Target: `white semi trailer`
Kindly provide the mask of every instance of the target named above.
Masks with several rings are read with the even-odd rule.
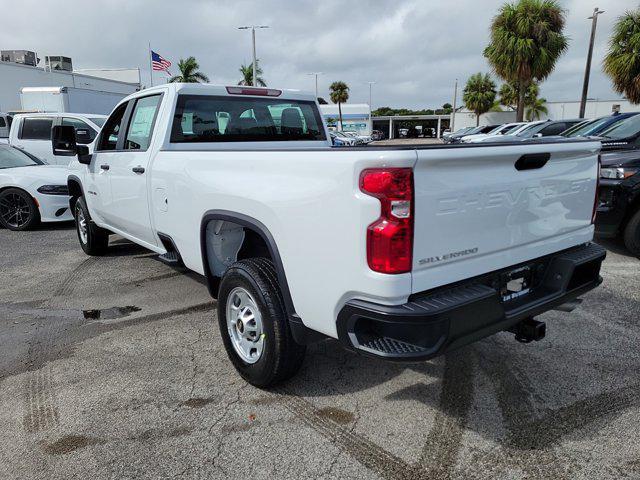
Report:
[[[103,114],[108,115],[112,110],[127,94],[121,93],[109,92],[72,87],[59,86],[55,87],[22,87],[20,93],[22,110],[28,112],[68,112],[90,114]]]

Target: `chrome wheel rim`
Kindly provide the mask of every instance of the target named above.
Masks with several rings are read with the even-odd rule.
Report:
[[[85,245],[87,242],[88,233],[87,222],[83,212],[81,208],[77,206],[76,213],[76,221],[78,233],[80,240]]]
[[[236,287],[228,295],[226,307],[226,316],[228,331],[233,347],[237,354],[247,363],[252,364],[257,362],[260,358],[262,354],[264,346],[264,335],[261,314],[254,299],[248,291],[241,287]]]
[[[9,226],[15,228],[19,228],[27,224],[32,214],[32,207],[24,196],[16,193],[7,193],[0,198],[0,215],[5,223]]]

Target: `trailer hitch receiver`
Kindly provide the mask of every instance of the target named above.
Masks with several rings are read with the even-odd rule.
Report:
[[[509,331],[515,334],[515,339],[522,343],[528,343],[541,340],[545,337],[546,331],[546,325],[544,322],[538,321],[533,318],[527,318],[512,327]]]

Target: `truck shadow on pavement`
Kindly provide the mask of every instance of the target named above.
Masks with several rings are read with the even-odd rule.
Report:
[[[601,429],[629,408],[640,405],[640,382],[636,376],[632,385],[622,385],[614,380],[599,384],[597,393],[580,394],[585,380],[580,377],[562,373],[557,369],[546,369],[534,355],[520,349],[516,355],[506,350],[502,339],[489,338],[476,344],[447,354],[444,358],[420,364],[409,365],[391,364],[342,351],[337,342],[327,342],[310,351],[310,357],[301,376],[279,390],[284,397],[308,398],[353,395],[376,387],[404,374],[408,370],[424,376],[424,382],[417,382],[385,395],[380,401],[399,401],[418,402],[435,411],[435,418],[419,458],[412,464],[394,456],[393,461],[378,463],[371,460],[378,447],[369,445],[368,453],[362,453],[363,439],[359,436],[351,441],[344,441],[343,449],[385,478],[397,478],[398,469],[410,474],[407,478],[451,478],[467,432],[471,431],[482,436],[496,446],[490,449],[471,450],[476,462],[512,469],[517,468],[536,478],[570,478],[573,461],[557,448],[562,442],[572,440],[578,432],[580,440],[596,439]],[[547,398],[529,381],[530,372],[519,368],[518,364],[535,365],[534,374],[553,384],[555,392],[567,392],[559,398]],[[584,351],[565,351],[564,359],[568,365],[581,365],[584,360]],[[488,389],[500,408],[498,418],[482,404]],[[341,435],[329,428],[325,436],[333,438]],[[402,409],[397,409],[400,422],[411,422],[402,416]],[[637,359],[631,363],[637,372],[640,363]],[[354,419],[368,413],[361,408]],[[314,416],[313,408],[301,415]],[[368,406],[369,414],[374,414],[375,408]]]
[[[596,237],[595,240],[598,244],[605,248],[609,251],[622,256],[630,258],[638,258],[630,252],[625,246],[621,239],[617,238],[604,238]]]

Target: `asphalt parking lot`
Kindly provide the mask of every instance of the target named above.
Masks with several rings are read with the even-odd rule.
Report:
[[[541,318],[547,321],[548,337],[537,344],[521,345],[508,334],[500,334],[433,361],[414,365],[390,364],[357,356],[328,341],[310,347],[303,370],[293,381],[273,392],[261,391],[242,382],[228,362],[217,329],[213,303],[198,276],[180,274],[156,260],[154,254],[122,240],[113,241],[109,257],[84,257],[70,225],[22,233],[0,230],[0,434],[0,479],[121,478],[344,478],[599,479],[640,478],[640,262],[612,243],[602,272],[606,283],[585,297],[583,305],[573,313],[549,312]]]

